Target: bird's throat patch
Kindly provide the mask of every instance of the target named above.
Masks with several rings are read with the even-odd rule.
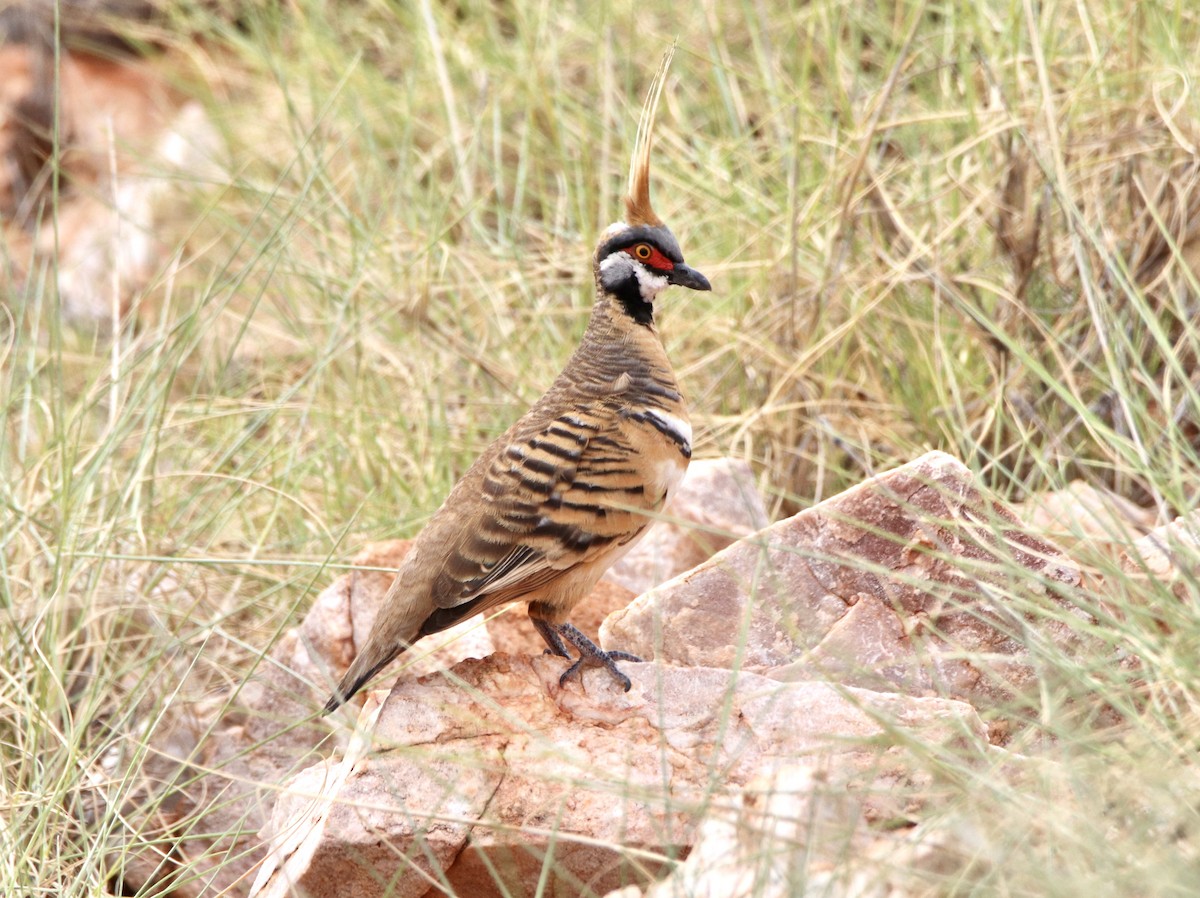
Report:
[[[668,284],[666,276],[655,274],[623,251],[616,251],[605,258],[600,265],[600,282],[603,289],[620,301],[624,309],[637,323],[647,325],[653,323],[653,300]]]

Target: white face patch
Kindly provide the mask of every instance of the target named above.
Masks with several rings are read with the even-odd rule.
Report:
[[[667,276],[655,274],[638,262],[634,261],[634,269],[637,276],[642,297],[647,303],[653,303],[657,295],[668,286]]]
[[[655,274],[623,250],[619,250],[611,254],[600,263],[600,272],[601,282],[605,289],[612,292],[632,274],[637,278],[642,299],[652,304],[657,295],[668,286],[667,276]]]

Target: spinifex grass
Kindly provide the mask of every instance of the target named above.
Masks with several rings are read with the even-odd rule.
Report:
[[[620,212],[619,196],[642,94],[666,45],[679,41],[656,146],[655,204],[714,287],[712,294],[666,295],[658,320],[692,404],[700,454],[749,458],[784,515],[931,447],[962,457],[991,489],[1011,500],[1079,478],[1114,488],[1167,519],[1193,508],[1197,473],[1197,299],[1195,193],[1197,8],[1187,3],[840,4],[638,4],[424,3],[404,5],[299,3],[244,10],[240,21],[179,20],[206,35],[202,45],[167,37],[228,143],[228,184],[195,186],[195,217],[179,226],[177,260],[141,303],[156,312],[107,341],[60,322],[51,259],[6,301],[0,372],[5,421],[0,437],[0,764],[0,892],[98,896],[120,867],[126,822],[116,812],[171,708],[234,691],[362,541],[414,533],[477,452],[549,384],[583,328],[592,292],[589,256],[595,235]],[[1055,762],[1040,781],[941,759],[958,791],[940,813],[975,828],[987,863],[981,891],[998,894],[1191,894],[1199,878],[1194,741],[1198,675],[1197,610],[1106,565],[1109,604],[1093,608],[1112,652],[1141,658],[1136,676],[1046,651],[1037,741]],[[1059,710],[1085,701],[1126,711],[1122,729],[1095,733]],[[99,778],[111,803],[94,815],[84,805]]]

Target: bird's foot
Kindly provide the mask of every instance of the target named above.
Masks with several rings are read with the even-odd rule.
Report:
[[[637,663],[641,663],[644,659],[631,653],[615,650],[609,650],[607,653],[609,657],[614,660],[627,661]]]
[[[640,658],[630,653],[618,651],[604,651],[583,633],[568,622],[555,627],[556,636],[565,637],[580,653],[580,657],[560,676],[560,686],[564,686],[573,677],[578,677],[582,684],[582,671],[585,666],[599,666],[605,668],[627,693],[631,687],[631,681],[616,665],[617,661],[641,662]]]

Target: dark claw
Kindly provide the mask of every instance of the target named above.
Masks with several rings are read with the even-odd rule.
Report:
[[[565,687],[569,679],[574,675],[578,674],[582,684],[582,664],[583,658],[581,657],[572,664],[560,677],[559,682],[560,688]]]
[[[625,674],[614,667],[610,669],[614,676],[623,686],[623,692],[629,692],[631,688],[631,681]]]
[[[577,676],[582,686],[582,674],[584,661],[587,656],[581,656],[561,675],[559,681],[560,687],[565,687],[572,676]],[[623,691],[628,692],[631,688],[631,680],[610,661],[608,662],[600,661],[601,665],[605,667],[623,688]]]

